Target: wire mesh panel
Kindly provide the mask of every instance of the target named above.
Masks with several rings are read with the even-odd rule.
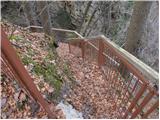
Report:
[[[157,91],[147,83],[147,80],[142,76],[144,75],[139,74],[138,70],[130,63],[118,53],[118,52],[105,42],[101,42],[104,41],[100,39],[96,39],[100,42],[95,42],[95,44],[93,40],[87,40],[84,50],[84,56],[85,60],[94,61],[98,63],[103,70],[106,77],[110,84],[110,88],[114,89],[114,91],[113,95],[117,104],[117,109],[119,112],[119,118],[146,118],[148,117],[155,118],[155,116],[158,116],[158,100],[159,100]]]
[[[89,61],[91,61],[97,63],[98,61],[97,62],[98,54],[98,49],[95,45],[91,44],[91,42],[90,41],[92,40],[90,40],[88,41],[86,42],[84,48],[85,50],[84,55],[85,57],[84,58]]]
[[[128,63],[113,49],[108,45],[106,43],[104,51],[105,58],[105,62],[104,66],[107,66],[108,71],[107,72],[108,79],[110,80],[112,85],[111,86],[113,85],[117,92],[118,90],[120,94],[118,101],[119,100],[120,102],[119,110],[120,108],[122,110],[123,108],[123,111],[119,111],[122,113],[120,117],[121,118],[144,118],[148,117],[149,114],[153,112],[153,109],[156,110],[156,108],[154,105],[157,104],[158,99],[158,94],[156,90],[152,87],[150,87],[145,78],[136,72],[136,68],[134,68],[133,64],[131,68],[130,63]],[[150,106],[152,106],[152,107],[144,112],[144,107],[147,106],[148,103],[153,103],[149,105],[148,104],[148,108]],[[158,113],[159,112],[155,111],[154,114]],[[116,74],[114,73],[116,73],[115,71],[120,72]],[[158,114],[157,115],[154,116],[158,116]],[[118,78],[117,76],[118,74]]]

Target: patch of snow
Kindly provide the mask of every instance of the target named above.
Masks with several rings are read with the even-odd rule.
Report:
[[[74,109],[73,106],[66,102],[61,101],[56,107],[59,109],[61,109],[66,117],[66,119],[83,119],[82,114],[82,113]]]

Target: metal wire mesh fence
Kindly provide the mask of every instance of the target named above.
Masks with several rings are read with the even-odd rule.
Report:
[[[158,116],[159,101],[159,97],[158,92],[154,87],[150,85],[148,80],[146,76],[142,74],[140,70],[138,69],[136,65],[133,64],[129,61],[119,52],[115,49],[115,46],[113,46],[103,37],[95,37],[97,38],[87,39],[83,39],[75,44],[71,44],[71,46],[77,47],[81,48],[82,53],[81,56],[85,59],[83,60],[88,60],[97,62],[99,66],[103,70],[107,80],[110,82],[110,87],[114,89],[115,93],[113,93],[113,96],[114,94],[117,105],[117,107],[119,111],[119,118],[153,118],[154,114],[158,114],[155,116]],[[73,53],[75,49],[71,49],[69,50]]]

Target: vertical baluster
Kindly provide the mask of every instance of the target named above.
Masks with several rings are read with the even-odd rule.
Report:
[[[159,100],[157,100],[157,102],[151,107],[150,108],[142,117],[143,118],[147,118],[149,114],[151,114],[157,107],[158,109],[159,104]]]
[[[125,71],[125,67],[126,66],[122,65],[122,69],[120,74],[119,75],[118,81],[118,85],[117,89],[118,87],[121,93],[122,88],[121,90],[122,86],[121,85],[123,81],[122,78],[123,80],[123,76]]]
[[[122,100],[121,98],[123,104],[123,108],[124,106],[126,110],[127,109],[127,105],[130,97],[130,93],[129,93],[128,89],[131,83],[133,75],[131,76],[130,77],[128,84],[124,89],[125,89],[123,96]],[[128,93],[128,97],[127,95]],[[125,99],[126,97],[126,101]],[[121,115],[121,117],[122,117],[122,116]]]
[[[71,53],[71,45],[69,41],[68,45],[69,49],[69,53]]]
[[[91,51],[90,50],[91,54],[91,61],[94,62],[94,53],[95,55],[94,51],[95,52],[93,47],[91,46],[90,45]]]
[[[104,57],[103,53],[104,49],[104,45],[103,40],[99,39],[99,47],[98,60],[98,65],[100,68],[103,64],[104,66]]]
[[[3,63],[1,65],[2,69],[1,69],[3,73],[4,74],[10,79],[12,79],[12,77],[9,73],[8,75],[8,71],[4,68]]]
[[[131,94],[132,94],[137,86],[137,85],[139,81],[140,80],[136,80],[136,81],[132,89]]]
[[[108,58],[107,55],[108,57],[108,51],[109,51],[107,47],[106,49],[106,53],[105,53],[107,56],[105,57],[106,67],[106,73],[105,73],[107,80],[108,78],[109,66],[108,68],[109,64]]]
[[[1,63],[2,67],[3,70],[4,68],[5,74],[9,75],[10,79],[13,79],[13,74],[9,68],[7,64],[8,64],[5,59],[1,60],[2,65]],[[2,54],[2,56],[3,56],[3,55]]]
[[[111,87],[111,82],[112,78],[111,73],[112,75],[112,69],[113,63],[112,65],[112,60],[113,56],[112,58],[113,53],[111,51],[109,52],[110,56],[109,61],[110,65],[109,68],[110,70],[108,74],[109,78],[108,79]]]
[[[90,61],[92,61],[92,49],[91,51],[92,48],[89,44],[89,54],[90,52],[89,57]]]
[[[110,59],[111,53],[109,48],[108,51],[108,55],[107,53],[108,57],[108,66],[107,77],[108,81],[110,76],[109,75],[109,74],[111,70],[111,63]]]
[[[129,94],[128,98],[127,95],[128,89],[132,81],[133,77],[133,75],[132,75],[125,90],[124,95],[122,99],[122,101],[124,101],[126,105],[128,103],[129,97],[130,99],[130,94],[129,92],[128,95]],[[126,103],[125,101],[125,95],[127,98],[126,97]]]
[[[117,65],[115,64],[114,63],[112,76],[112,81],[111,85],[114,86],[115,80],[116,78],[117,80],[117,73],[118,75],[117,70]],[[117,63],[118,62],[118,58],[115,56],[114,55],[114,59]]]
[[[82,40],[81,45],[82,57],[84,61],[85,58],[85,42],[86,41]]]
[[[139,91],[136,95],[134,99],[132,101],[128,109],[127,109],[125,114],[123,118],[125,118],[129,115],[127,114],[132,111],[132,110],[135,106],[137,102],[141,96],[144,92],[146,87],[146,84],[142,84],[142,85]]]
[[[117,81],[118,81],[119,73],[119,72],[122,67],[121,64],[116,70],[116,74],[114,78],[113,85],[116,85]],[[120,62],[119,61],[119,63],[120,63]],[[114,86],[114,87],[115,87],[116,86]]]
[[[109,75],[110,77],[110,83],[112,87],[113,81],[114,83],[114,79],[116,75],[116,71],[115,66],[116,57],[111,51],[111,70]]]
[[[120,100],[122,94],[122,88],[123,86],[122,86],[123,84],[122,84],[123,81],[122,81],[123,78],[122,77],[124,75],[124,71],[125,71],[125,66],[122,67],[122,72],[119,75],[120,78],[119,77],[117,82],[119,83],[117,84],[118,86],[117,87],[118,90],[119,90],[119,96],[118,96],[118,100]],[[122,106],[122,100],[120,106]],[[122,85],[121,85],[122,84]]]
[[[122,100],[125,106],[126,105],[127,105],[131,96],[131,95],[128,89],[129,89],[130,86],[132,82],[133,78],[133,73],[132,76],[129,72],[127,76],[127,73],[123,74],[125,75],[125,79],[123,87],[123,91],[124,89],[123,94]],[[126,80],[127,82],[125,82]],[[125,99],[126,97],[126,101]],[[125,68],[125,70],[126,70],[126,69]],[[128,78],[128,81],[127,80]],[[127,107],[126,106],[126,108],[127,108]]]
[[[86,41],[85,49],[86,47],[85,53],[86,59],[90,59],[87,57],[89,56],[89,52],[88,41]]]
[[[133,114],[132,113],[131,119],[135,118],[141,111],[146,104],[147,104],[154,94],[154,92],[152,91],[148,93],[143,100],[138,108],[138,110],[137,108]]]

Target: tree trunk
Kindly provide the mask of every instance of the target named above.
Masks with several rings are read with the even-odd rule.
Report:
[[[90,18],[86,24],[84,30],[83,35],[84,37],[86,33],[89,26],[92,21],[92,19],[93,19],[95,14],[97,10],[97,9],[96,7],[92,14]]]
[[[23,3],[23,9],[27,18],[28,21],[28,25],[31,25],[29,26],[33,25],[37,25],[37,24],[34,11],[33,10],[33,2],[29,1],[27,1]]]
[[[86,15],[87,15],[92,2],[93,1],[89,1],[87,4],[87,6],[83,15],[82,22],[81,20],[80,26],[78,30],[79,34],[80,33],[83,25],[85,21]]]
[[[93,23],[89,29],[87,34],[85,35],[88,37],[93,29],[93,28],[97,28],[94,26],[97,26],[97,23],[100,18],[100,16],[96,18],[96,19]]]
[[[38,2],[37,3],[38,12],[40,15],[41,23],[43,27],[45,34],[49,36],[53,36],[52,35],[51,26],[52,28],[51,23],[49,13],[47,5],[48,7],[48,5],[46,1],[40,1]]]
[[[144,25],[146,21],[147,17],[148,16],[151,5],[152,2],[146,1],[139,1],[135,2],[134,10],[132,16],[129,28],[128,27],[128,31],[126,41],[124,48],[129,52],[133,54],[136,48],[136,47],[142,36],[143,35]]]

